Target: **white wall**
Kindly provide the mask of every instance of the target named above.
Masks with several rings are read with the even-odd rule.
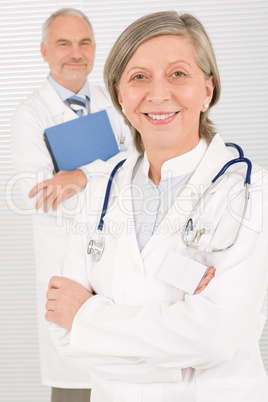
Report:
[[[16,105],[41,84],[48,71],[39,53],[39,45],[41,38],[41,23],[56,9],[68,6],[82,9],[89,17],[94,27],[97,44],[97,53],[95,66],[91,76],[92,81],[102,84],[102,68],[109,49],[121,31],[135,19],[149,12],[174,9],[179,12],[191,12],[203,22],[211,38],[215,48],[222,80],[223,91],[221,100],[213,112],[212,116],[225,140],[238,142],[252,160],[268,168],[268,47],[268,0],[183,0],[128,0],[66,1],[30,0],[26,1],[14,0],[0,0],[0,54],[1,58],[0,71],[0,206],[1,210],[0,247],[0,400],[6,402],[29,401],[49,401],[50,393],[48,388],[40,384],[37,336],[35,291],[35,275],[32,234],[30,217],[15,213],[10,208],[11,204],[23,209],[23,204],[18,188],[14,187],[12,194],[6,194],[6,186],[12,175],[12,166],[10,154],[10,119]],[[268,371],[268,327],[266,327],[261,344],[264,361]]]

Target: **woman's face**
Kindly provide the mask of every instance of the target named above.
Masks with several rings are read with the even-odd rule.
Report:
[[[118,99],[127,117],[131,123],[140,133],[147,153],[161,149],[163,153],[166,149],[172,157],[187,152],[196,146],[199,140],[199,126],[200,112],[206,110],[204,104],[209,104],[213,94],[213,78],[206,80],[204,74],[195,61],[193,56],[194,52],[193,44],[186,38],[173,35],[166,35],[150,39],[145,42],[138,48],[129,61],[121,77],[118,93]]]

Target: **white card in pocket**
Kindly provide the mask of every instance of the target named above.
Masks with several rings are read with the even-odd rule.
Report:
[[[208,267],[190,258],[175,252],[176,251],[171,251],[166,258],[164,262],[161,266],[156,277],[171,285],[190,294],[194,294],[200,283],[207,271]]]

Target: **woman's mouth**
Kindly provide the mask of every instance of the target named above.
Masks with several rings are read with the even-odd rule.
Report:
[[[145,113],[145,115],[150,122],[154,124],[158,124],[167,123],[171,122],[179,112],[173,112],[171,113]]]

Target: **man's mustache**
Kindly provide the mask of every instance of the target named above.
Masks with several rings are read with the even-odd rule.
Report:
[[[80,58],[78,59],[72,58],[72,59],[64,61],[63,64],[67,64],[74,63],[85,64],[86,66],[87,62]]]

